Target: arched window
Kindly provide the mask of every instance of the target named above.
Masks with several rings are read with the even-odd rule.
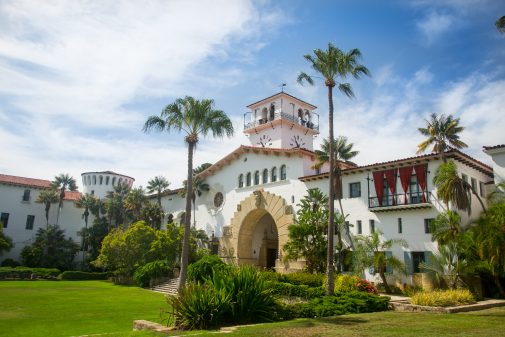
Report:
[[[254,185],[258,185],[260,182],[260,175],[259,171],[255,171],[254,176]]]
[[[96,185],[96,175],[93,175],[92,182],[93,180],[93,185]]]
[[[251,186],[251,174],[249,171],[246,176],[246,186]]]
[[[269,120],[272,121],[273,121],[275,117],[275,105],[273,103],[270,105],[270,109]]]
[[[108,176],[106,176],[105,184],[108,185],[109,185],[109,183],[110,177]]]
[[[122,178],[119,178],[118,181],[118,185],[122,184]]]
[[[112,186],[114,186],[116,182],[116,177],[113,177],[112,180]]]
[[[271,182],[276,182],[277,180],[277,168],[275,167],[273,167],[271,171]]]
[[[244,186],[243,175],[244,174],[240,174],[238,180],[238,187],[241,188]]]
[[[86,185],[86,179],[84,176],[82,179],[83,185]]]
[[[99,178],[99,184],[102,185],[103,183],[103,176],[100,175]]]
[[[89,176],[87,176],[87,185],[91,185],[91,177]]]
[[[268,183],[268,169],[264,169],[263,171],[262,178],[262,183],[264,184]]]
[[[280,169],[280,180],[286,180],[286,165],[282,165]]]
[[[262,109],[262,114],[260,122],[260,124],[262,124],[266,123],[268,116],[268,110],[266,107]]]

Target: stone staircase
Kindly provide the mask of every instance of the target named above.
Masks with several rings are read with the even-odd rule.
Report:
[[[179,278],[175,278],[163,283],[150,288],[149,289],[153,291],[163,293],[169,295],[176,295],[179,282]]]

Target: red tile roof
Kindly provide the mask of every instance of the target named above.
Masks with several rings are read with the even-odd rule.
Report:
[[[501,145],[489,146],[483,146],[483,148],[485,151],[488,150],[492,150],[496,149],[505,148],[505,144],[499,144]]]
[[[42,189],[46,189],[51,187],[51,181],[47,180],[15,176],[10,175],[0,174],[0,184],[18,186],[22,187]],[[65,194],[64,200],[75,201],[79,199],[81,194],[79,191],[66,191]]]

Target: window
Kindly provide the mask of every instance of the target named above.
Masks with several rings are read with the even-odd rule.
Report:
[[[418,179],[416,175],[412,175],[409,184],[409,191],[410,203],[415,204],[415,203],[419,203],[422,201],[422,197],[420,191],[419,185],[418,183]]]
[[[271,180],[272,182],[276,182],[277,180],[277,168],[275,167],[273,167],[271,171]]]
[[[349,183],[349,197],[352,198],[356,198],[361,197],[361,186],[360,182]]]
[[[217,209],[218,208],[222,206],[224,201],[224,197],[222,193],[221,192],[217,192],[214,197],[214,205]]]
[[[375,231],[375,220],[371,219],[369,221],[370,233],[374,233]]]
[[[260,181],[260,176],[259,171],[255,171],[254,176],[254,185],[258,185]]]
[[[264,169],[263,171],[262,178],[262,183],[264,184],[268,183],[268,169]]]
[[[466,182],[467,184],[468,182],[468,176],[466,174],[462,174],[462,180]]]
[[[103,183],[103,176],[100,175],[99,178],[99,184],[102,185]]]
[[[431,218],[429,219],[424,219],[424,229],[426,234],[430,234],[431,232],[431,226],[433,220],[435,220]]]
[[[246,176],[246,186],[251,186],[251,174],[249,171]]]
[[[30,200],[30,191],[29,189],[25,189],[23,194],[22,201],[27,202]]]
[[[291,197],[291,203],[295,203],[295,198],[293,194]]]
[[[386,178],[384,178],[383,197],[382,207],[383,206],[391,206],[393,203],[393,197],[394,197],[391,193],[388,182]]]
[[[426,261],[424,252],[412,252],[412,261],[413,273],[420,273],[421,271],[420,265],[421,263],[425,263]]]
[[[477,180],[475,178],[471,178],[471,185],[473,192],[474,190],[476,194],[477,192]]]
[[[240,174],[238,180],[238,187],[241,188],[244,186],[243,175],[244,174]]]
[[[87,185],[91,185],[91,177],[89,176],[87,176]]]
[[[92,180],[93,185],[96,185],[96,177],[97,176],[93,175]]]
[[[34,225],[35,216],[33,215],[27,215],[26,225],[25,229],[28,230],[32,230]]]
[[[481,197],[485,197],[485,184],[483,182],[479,182],[479,193]]]
[[[93,190],[91,190],[91,195],[94,195],[95,191]]]
[[[282,165],[280,169],[280,180],[286,180],[286,165]]]
[[[362,222],[361,220],[357,220],[357,234],[362,234]]]
[[[400,233],[401,235],[402,231],[402,218],[398,218],[398,233]]]
[[[105,183],[106,185],[110,185],[109,184],[110,177],[108,176],[106,176]]]
[[[112,179],[112,183],[111,183],[113,187],[115,185],[116,181],[116,177],[113,177]]]
[[[9,213],[4,213],[2,212],[0,216],[0,221],[3,225],[4,228],[7,228],[8,224],[9,217]]]

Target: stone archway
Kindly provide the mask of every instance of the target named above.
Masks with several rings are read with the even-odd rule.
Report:
[[[260,189],[255,191],[237,205],[237,210],[234,214],[228,226],[224,226],[221,241],[220,255],[226,262],[240,265],[243,264],[253,264],[262,267],[269,267],[269,254],[271,254],[273,249],[277,250],[278,258],[275,263],[276,271],[287,270],[290,266],[282,261],[282,249],[288,240],[288,226],[294,222],[294,218],[292,206],[287,204],[285,200],[281,197],[272,193]]]

